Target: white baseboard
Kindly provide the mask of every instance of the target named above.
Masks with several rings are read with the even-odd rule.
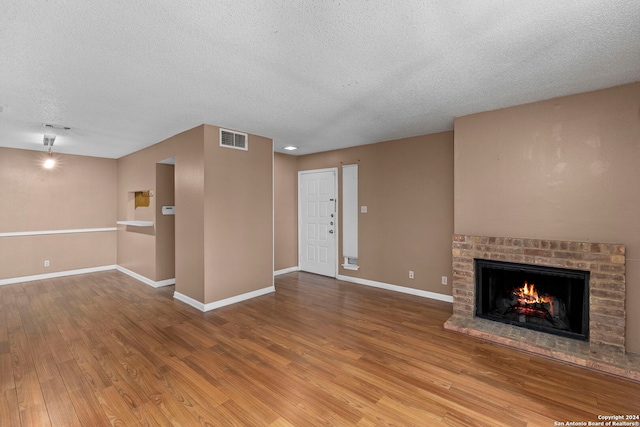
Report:
[[[389,290],[436,300],[452,303],[454,298],[450,295],[441,294],[428,291],[420,290],[396,285],[348,276],[342,275],[338,275],[337,279],[340,280],[354,283],[383,289]]]
[[[118,265],[116,268],[119,271],[146,284],[155,288],[172,285],[175,284],[175,278],[171,279],[162,280],[157,282],[123,267]]]
[[[178,292],[174,292],[174,298],[191,306],[203,312],[205,312],[254,298],[270,293],[275,292],[275,286],[270,286],[265,288],[232,297],[206,304],[204,304],[185,295]]]
[[[205,310],[205,304],[189,297],[176,291],[174,291],[174,296],[173,294],[174,299],[176,299],[189,305],[195,308],[200,311],[204,312]]]
[[[157,288],[166,286],[175,285],[176,281],[175,277],[170,279],[168,279],[160,281],[155,282],[155,287]]]
[[[116,269],[118,267],[115,265],[110,265],[104,266],[64,271],[42,274],[27,276],[4,279],[0,279],[0,285],[6,285],[25,282],[41,280],[61,277],[75,275],[97,272],[112,270]]]
[[[287,268],[275,271],[274,272],[274,276],[277,276],[293,272],[301,271],[300,270],[299,266],[295,266],[293,267]]]

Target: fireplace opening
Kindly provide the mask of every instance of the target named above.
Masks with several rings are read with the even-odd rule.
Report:
[[[571,338],[587,341],[589,334],[589,271],[583,271],[534,265],[475,259],[476,301],[476,316],[496,321]]]

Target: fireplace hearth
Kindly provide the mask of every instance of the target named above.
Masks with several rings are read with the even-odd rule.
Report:
[[[453,234],[452,243],[452,271],[453,316],[443,325],[446,329],[558,360],[640,381],[640,356],[625,350],[626,317],[625,307],[626,291],[625,246],[621,244]],[[553,269],[574,270],[589,274],[582,285],[570,284],[571,290],[559,291],[547,288],[546,277],[516,277],[515,284],[498,286],[488,304],[501,304],[510,320],[495,322],[478,313],[478,298],[476,286],[476,260],[516,264]],[[575,297],[582,297],[584,309],[576,311]],[[539,328],[549,326],[548,321],[555,325],[552,332]],[[576,326],[575,318],[583,318],[582,326]],[[516,273],[508,272],[500,274],[509,276]],[[569,332],[560,322],[568,324]],[[493,308],[487,316],[495,315]],[[563,310],[572,311],[564,314],[558,313]]]
[[[577,270],[479,259],[475,259],[476,305],[476,316],[495,321],[519,326],[539,331],[587,341],[589,326],[589,272]]]

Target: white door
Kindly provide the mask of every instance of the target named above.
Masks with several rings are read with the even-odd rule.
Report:
[[[337,261],[337,212],[336,189],[337,169],[325,169],[327,170],[307,171],[299,172],[299,248],[300,270],[332,277],[336,277]]]

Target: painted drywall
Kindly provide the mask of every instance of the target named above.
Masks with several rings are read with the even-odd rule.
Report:
[[[204,241],[203,237],[204,225],[204,149],[203,145],[204,133],[204,126],[198,126],[145,149],[118,159],[118,219],[147,219],[155,222],[156,216],[157,197],[164,199],[168,194],[157,195],[157,163],[171,157],[175,157],[174,182],[176,214],[175,219],[175,291],[199,301],[204,301]],[[127,226],[120,226],[118,230],[118,264],[153,281],[158,281],[166,279],[162,269],[158,270],[156,251],[157,242],[156,226],[143,228]],[[154,194],[149,208],[132,209],[131,192],[138,190],[152,190]]]
[[[170,177],[157,174],[164,168],[156,163],[175,156],[174,178],[175,216],[175,291],[203,304],[207,304],[273,286],[273,148],[271,139],[249,134],[249,151],[219,147],[219,127],[202,125],[118,160],[118,214],[130,217],[124,219],[143,219],[138,216],[152,214],[154,228],[120,227],[118,234],[118,264],[154,281],[167,280],[167,272],[161,263],[170,263],[166,248],[158,245],[170,245],[158,228],[160,206],[170,194]],[[130,193],[137,190],[153,190],[150,208],[131,209]]]
[[[150,151],[144,150],[122,158],[118,160],[118,221],[135,220],[154,221],[155,197],[150,197],[150,205],[146,207],[134,207],[134,191],[149,191],[155,195],[155,163],[149,156]],[[156,281],[155,270],[155,227],[139,227],[118,225],[118,265],[152,280]]]
[[[43,169],[46,153],[40,151],[0,148],[0,233],[100,228],[115,227],[116,160],[53,153],[57,163],[53,169]],[[114,265],[116,260],[116,231],[12,237],[0,237],[0,279],[12,278],[103,266]],[[50,260],[50,267],[44,267],[44,260]]]
[[[255,135],[248,135],[248,150],[243,150],[219,146],[219,127],[205,125],[204,132],[205,173],[204,180],[204,209],[205,304],[273,286],[273,144],[271,139]]]
[[[455,120],[455,233],[465,234],[618,243],[626,244],[626,288],[627,335],[626,348],[631,352],[640,353],[640,257],[640,222],[637,217],[640,203],[640,82],[628,85],[462,117]]]
[[[155,246],[156,254],[156,280],[161,281],[175,278],[175,215],[162,215],[162,206],[175,206],[175,178],[175,165],[161,164],[156,164],[155,222],[156,234],[156,242]]]
[[[339,267],[339,274],[451,296],[451,287],[441,285],[441,276],[451,277],[451,237],[453,229],[453,132],[445,132],[302,156],[298,157],[298,171],[338,167],[341,181],[341,165],[359,164],[359,205],[367,207],[367,213],[359,214],[359,271],[351,271]],[[409,279],[409,270],[415,273],[415,279]],[[342,196],[339,184],[339,201]]]
[[[297,216],[297,157],[279,153],[274,153],[274,226],[275,234],[274,249],[275,255],[274,270],[278,271],[298,266],[297,251],[298,251]]]

